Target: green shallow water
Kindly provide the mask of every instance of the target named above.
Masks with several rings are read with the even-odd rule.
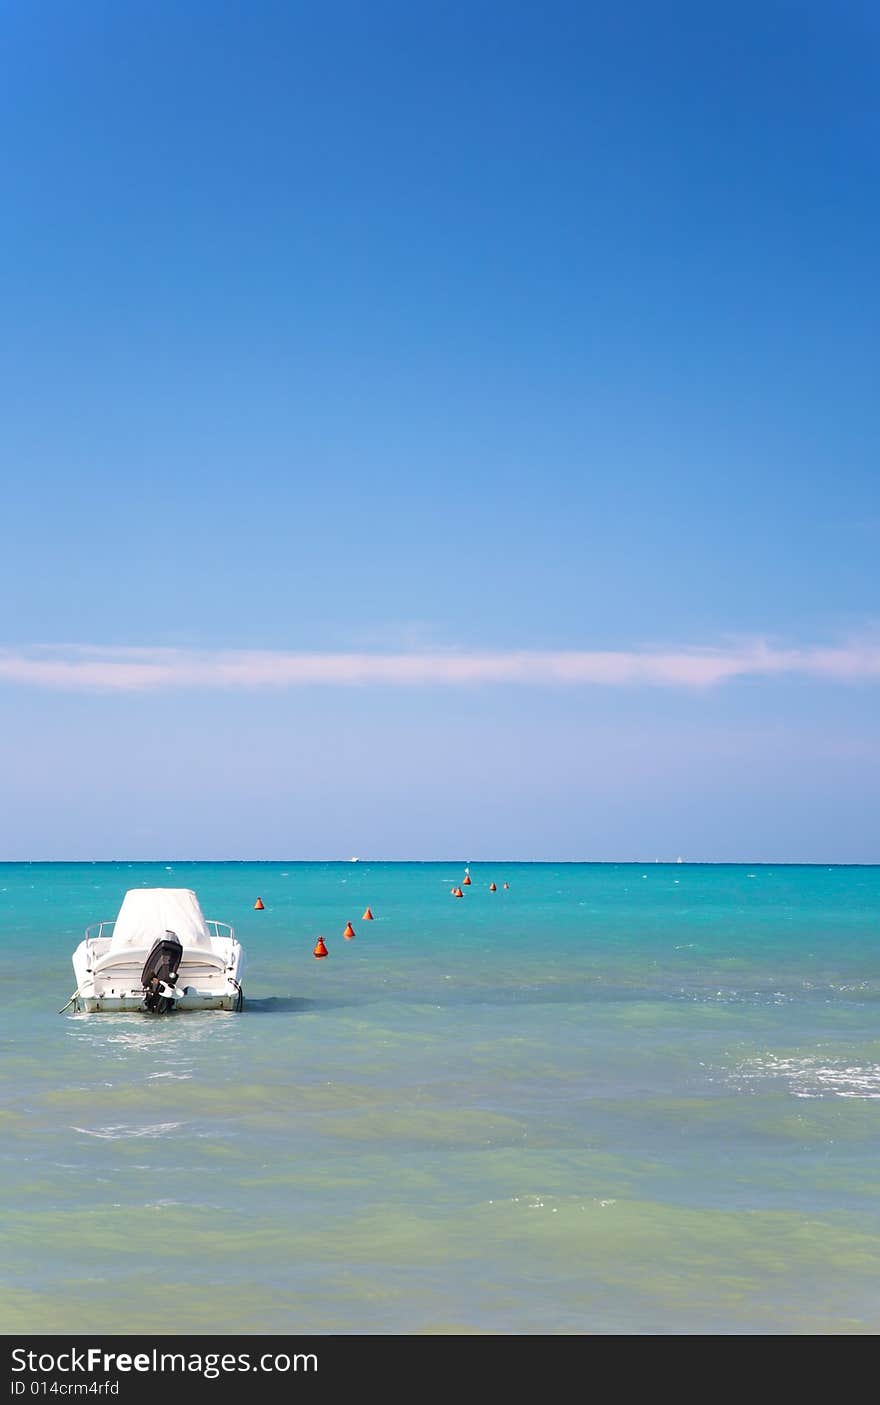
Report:
[[[671,865],[470,865],[474,883],[461,901],[450,898],[461,864],[181,864],[0,865],[0,926],[5,954],[0,1161],[3,1206],[0,1331],[214,1331],[314,1333],[874,1333],[880,1306],[880,1194],[875,1171],[880,1143],[880,869]],[[71,952],[87,922],[114,916],[126,888],[143,884],[194,887],[208,916],[234,923],[248,955],[244,1014],[58,1016],[72,987]],[[310,954],[319,931],[331,954],[319,963]],[[350,918],[358,935],[348,944],[340,934]],[[377,921],[359,920],[368,902]]]

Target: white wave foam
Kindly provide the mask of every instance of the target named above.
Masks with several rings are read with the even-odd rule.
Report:
[[[880,1064],[874,1063],[863,1065],[828,1061],[807,1057],[780,1057],[773,1055],[766,1055],[747,1060],[735,1071],[739,1078],[750,1084],[770,1078],[780,1078],[786,1081],[791,1095],[802,1098],[817,1098],[830,1095],[851,1098],[880,1099]]]
[[[142,1138],[158,1138],[185,1125],[181,1122],[166,1122],[157,1124],[113,1124],[98,1128],[91,1129],[75,1126],[72,1129],[83,1134],[101,1139],[115,1140],[133,1137]]]

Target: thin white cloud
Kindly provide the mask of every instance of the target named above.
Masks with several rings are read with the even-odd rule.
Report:
[[[84,646],[35,646],[0,649],[0,682],[61,691],[143,692],[162,689],[251,689],[365,685],[458,687],[488,684],[513,684],[533,686],[651,686],[704,689],[736,678],[793,675],[848,682],[880,680],[880,643],[858,641],[836,646],[778,647],[759,640],[725,648],[664,648],[550,651],[287,652]]]

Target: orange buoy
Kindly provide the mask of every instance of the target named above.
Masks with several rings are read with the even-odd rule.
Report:
[[[451,890],[453,896],[457,898],[462,898],[464,895],[461,887],[456,887]]]
[[[489,892],[496,892],[497,890],[496,884],[493,881],[489,886]]]
[[[323,937],[319,935],[313,951],[314,958],[319,959],[324,958],[328,956],[328,952]]]
[[[351,940],[356,936],[351,922],[348,922],[344,930],[343,935],[346,940]]]
[[[463,880],[463,885],[465,886],[470,885],[472,881],[468,873],[467,872]]]
[[[254,905],[254,910],[264,910],[264,904],[261,898],[258,897]]]
[[[363,914],[362,920],[374,920],[373,915],[369,906],[368,906]]]

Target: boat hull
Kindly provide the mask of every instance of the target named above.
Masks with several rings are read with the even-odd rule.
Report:
[[[72,957],[77,989],[69,1004],[74,1012],[91,1013],[128,1011],[148,1013],[141,976],[147,953],[134,952],[117,961],[108,960],[107,941],[86,940],[78,946]],[[211,1010],[239,1011],[243,1006],[244,953],[239,943],[233,939],[217,939],[213,951],[184,956],[179,966],[176,995],[169,1011],[192,1012]]]
[[[71,1008],[74,1013],[130,1012],[153,1013],[146,1010],[143,992],[120,996],[114,995],[79,994],[75,999]],[[241,998],[238,991],[234,990],[227,994],[186,995],[174,1001],[173,1010],[167,1013],[213,1010],[235,1011],[241,1006]]]

